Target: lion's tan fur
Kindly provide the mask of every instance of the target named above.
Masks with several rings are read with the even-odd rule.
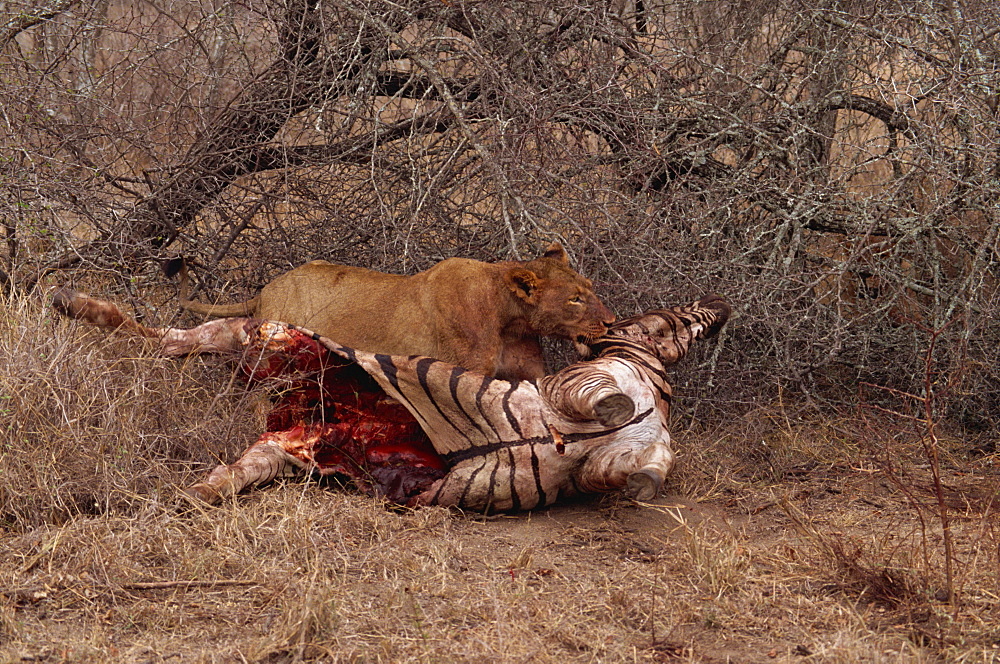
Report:
[[[530,261],[489,263],[454,257],[412,276],[388,274],[316,260],[287,272],[265,286],[257,297],[245,302],[228,305],[209,305],[187,299],[186,274],[182,275],[181,304],[188,310],[210,316],[244,316],[281,321],[306,327],[348,346],[372,352],[399,355],[427,355],[483,373],[509,379],[538,378],[546,372],[537,336],[541,335],[588,341],[601,335],[615,318],[593,293],[591,282],[570,268],[564,248],[554,243],[542,256]]]

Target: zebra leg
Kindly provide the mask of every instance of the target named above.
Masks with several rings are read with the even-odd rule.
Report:
[[[519,464],[506,454],[499,455],[491,454],[481,460],[467,460],[456,465],[442,478],[430,485],[428,489],[410,499],[407,504],[411,506],[437,505],[487,513],[492,513],[535,508],[541,506],[546,494],[537,492],[537,485],[531,474],[530,461],[526,456]],[[554,487],[547,495],[553,499],[559,492]],[[511,471],[518,465],[522,465],[521,472],[517,475]],[[526,470],[529,477],[523,477]]]
[[[96,298],[72,289],[61,288],[52,295],[52,305],[65,316],[86,322],[102,329],[120,330],[127,334],[152,339],[158,342],[160,352],[168,356],[178,356],[196,353],[230,352],[242,350],[249,342],[258,322],[245,318],[233,318],[214,320],[190,329],[178,328],[153,328],[142,325],[119,309],[114,303]]]
[[[655,497],[662,487],[668,474],[672,471],[675,464],[675,456],[668,443],[664,441],[657,441],[643,450],[639,455],[637,461],[639,468],[627,476],[626,495],[631,498],[641,501],[648,501]]]
[[[612,374],[584,363],[569,366],[553,376],[544,377],[538,381],[539,392],[552,408],[569,419],[578,421],[595,420],[607,427],[614,427],[624,424],[633,416],[635,409],[633,399],[623,392]]]
[[[174,328],[153,328],[152,332],[157,333],[160,352],[167,356],[178,356],[201,353],[223,353],[243,350],[250,342],[259,322],[246,318],[225,318],[206,322],[192,329]]]
[[[674,467],[674,455],[667,441],[657,441],[637,449],[633,444],[621,445],[610,444],[592,451],[584,463],[575,473],[575,482],[582,491],[591,492],[608,492],[624,488],[629,497],[639,500],[648,500],[654,497],[663,485],[666,477]]]
[[[190,497],[211,504],[215,504],[228,497],[235,495],[248,486],[259,486],[267,483],[279,476],[290,476],[309,466],[307,462],[289,453],[274,434],[266,434],[263,438],[253,445],[234,464],[217,466],[204,481],[199,482],[185,489],[184,493]]]
[[[482,465],[453,468],[447,475],[431,484],[429,488],[413,497],[406,504],[411,507],[433,505],[458,508],[473,511],[505,511],[511,509],[512,505],[505,485],[498,487],[498,493],[504,494],[496,498],[490,491],[490,472],[481,472]],[[529,509],[535,505],[530,503],[522,508]]]
[[[625,423],[632,417],[635,411],[634,401],[626,394],[619,392],[615,392],[600,397],[593,405],[594,418],[606,427],[615,427]]]

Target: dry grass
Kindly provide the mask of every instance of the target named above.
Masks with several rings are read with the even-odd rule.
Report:
[[[167,361],[139,351],[139,346],[56,321],[33,300],[5,302],[0,320],[0,408],[4,412],[0,432],[0,662],[241,662],[348,661],[381,662],[992,662],[1000,659],[1000,548],[997,456],[966,457],[962,438],[950,439],[944,454],[948,505],[952,509],[958,603],[941,602],[943,584],[941,534],[918,441],[861,418],[792,414],[789,406],[757,411],[717,432],[701,428],[677,434],[682,463],[667,496],[639,506],[614,496],[522,515],[487,519],[440,509],[396,510],[352,492],[292,481],[241,497],[219,508],[199,509],[175,502],[175,491],[221,457],[231,458],[256,435],[254,402],[220,359]],[[893,460],[893,475],[884,473],[884,458]]]

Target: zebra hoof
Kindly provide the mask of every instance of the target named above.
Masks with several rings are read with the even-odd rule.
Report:
[[[198,483],[182,490],[182,494],[188,498],[198,502],[209,504],[215,504],[221,501],[221,495],[214,489],[207,484],[203,483]]]
[[[614,427],[619,426],[627,422],[633,415],[635,411],[635,406],[633,401],[629,396],[619,393],[604,398],[597,402],[594,407],[594,412],[597,420],[603,425],[607,427]]]
[[[657,473],[651,470],[645,469],[641,469],[630,474],[627,479],[626,495],[634,500],[643,501],[647,501],[652,499],[657,495],[663,484],[663,478]]]

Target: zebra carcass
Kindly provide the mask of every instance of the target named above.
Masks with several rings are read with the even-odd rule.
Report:
[[[713,335],[727,321],[731,307],[719,296],[708,296],[690,305],[650,311],[615,323],[604,337],[590,346],[592,357],[536,381],[512,382],[496,379],[430,358],[380,355],[349,348],[300,328],[277,322],[257,323],[246,371],[254,381],[292,374],[268,420],[268,431],[233,464],[219,466],[204,480],[186,489],[188,495],[210,503],[281,476],[307,471],[350,477],[359,487],[409,505],[445,505],[485,512],[533,509],[573,495],[622,490],[635,499],[647,500],[656,495],[675,463],[668,430],[671,392],[664,368],[684,357],[695,340]]]

